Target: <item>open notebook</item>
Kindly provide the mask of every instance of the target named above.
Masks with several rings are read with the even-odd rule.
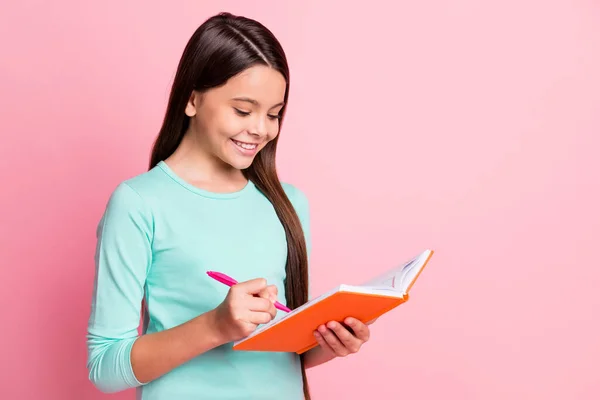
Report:
[[[433,250],[425,250],[414,258],[360,285],[351,285],[343,284],[311,300],[283,316],[257,328],[254,332],[244,339],[235,342],[233,346],[234,350],[255,351],[273,351],[302,353],[317,345],[313,332],[319,325],[333,320],[341,322],[347,317],[353,317],[365,322],[375,319],[408,300],[410,289],[433,254]]]

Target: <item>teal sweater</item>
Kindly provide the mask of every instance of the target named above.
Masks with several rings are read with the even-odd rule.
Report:
[[[130,360],[131,347],[138,336],[141,303],[144,298],[149,313],[142,329],[148,333],[169,329],[212,309],[223,301],[229,288],[207,276],[206,270],[222,271],[240,281],[261,277],[278,287],[279,301],[285,304],[284,285],[287,248],[285,233],[271,203],[251,182],[235,193],[215,193],[200,189],[182,180],[162,161],[154,168],[119,184],[111,196],[97,230],[96,271],[87,338],[89,379],[103,392],[114,392],[137,387],[137,398],[142,400],[227,399],[303,399],[301,371],[298,355],[291,353],[254,352],[233,351],[231,343],[216,348],[197,357],[148,384],[139,382],[133,373]],[[310,239],[307,199],[301,191],[289,184],[282,183],[300,218],[310,251]]]

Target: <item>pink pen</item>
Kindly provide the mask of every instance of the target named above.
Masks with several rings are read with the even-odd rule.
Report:
[[[207,271],[207,274],[212,278],[230,287],[238,283],[236,280],[223,273],[212,271]],[[277,301],[274,304],[277,309],[287,312],[291,312],[291,309],[290,309]]]

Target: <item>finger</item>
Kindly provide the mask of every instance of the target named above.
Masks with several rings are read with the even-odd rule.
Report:
[[[270,299],[258,297],[253,297],[248,299],[248,307],[251,311],[260,312],[266,312],[270,314],[272,318],[275,318],[277,311],[273,303]]]
[[[327,325],[336,335],[340,341],[344,346],[350,353],[354,353],[358,351],[362,345],[362,341],[356,337],[351,333],[341,324],[334,321],[330,321]]]
[[[269,313],[265,312],[250,312],[248,319],[248,321],[256,325],[265,324],[271,321],[273,316]]]
[[[333,354],[335,353],[333,349],[331,347],[325,340],[321,334],[317,331],[315,331],[314,334],[316,340],[319,346],[325,351],[329,353]]]
[[[267,288],[271,296],[271,300],[274,302],[277,301],[278,291],[277,286],[275,285],[269,285]]]
[[[260,297],[249,297],[246,301],[246,306],[249,310],[257,312],[270,312],[271,308],[274,308],[274,304],[269,299]]]
[[[370,325],[377,321],[378,318],[375,318],[371,320],[366,323],[366,325]]]
[[[264,298],[268,299],[274,302],[277,300],[277,292],[278,294],[277,287],[274,285],[270,285],[262,289],[258,294],[258,296]]]
[[[268,311],[271,315],[272,313],[273,318],[276,316],[277,312],[276,308],[275,308],[274,304],[277,300],[277,287],[274,285],[269,285],[258,294],[261,298],[264,298],[268,300],[272,303],[272,307],[269,307]]]
[[[250,280],[246,281],[236,284],[231,288],[237,290],[250,294],[258,294],[267,287],[267,282],[265,278],[257,278]]]
[[[270,301],[270,303],[269,307],[267,311],[271,316],[272,319],[276,317],[277,313],[277,310],[273,302]]]
[[[325,326],[321,325],[318,330],[323,337],[325,341],[330,347],[337,356],[343,357],[349,354],[348,350],[340,341],[334,332]]]
[[[369,341],[370,333],[369,327],[358,319],[349,317],[350,318],[346,318],[345,322],[352,330],[357,338],[363,342]]]

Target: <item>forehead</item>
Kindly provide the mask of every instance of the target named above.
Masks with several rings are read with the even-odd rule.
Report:
[[[274,69],[269,67],[260,65],[261,66],[254,66],[229,79],[226,84],[216,89],[215,94],[222,100],[229,100],[235,97],[245,97],[257,100],[261,107],[269,108],[284,101],[286,83],[283,75]]]

